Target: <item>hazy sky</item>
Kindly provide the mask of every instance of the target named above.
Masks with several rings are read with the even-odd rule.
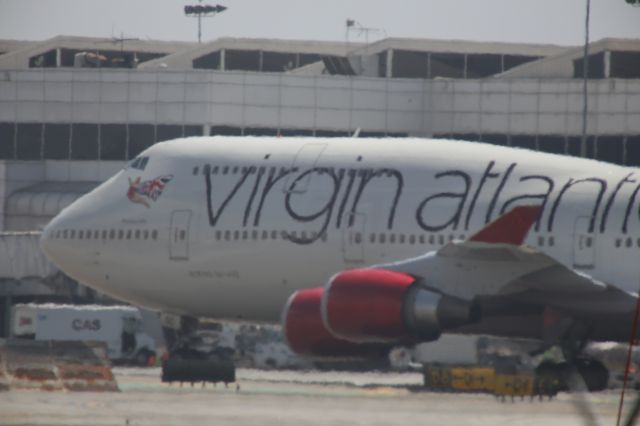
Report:
[[[586,0],[385,0],[218,0],[229,9],[218,16],[203,20],[203,41],[225,36],[323,40],[345,40],[345,19],[352,18],[366,27],[383,29],[388,37],[406,37],[564,44],[580,44],[584,39],[584,21]],[[59,35],[71,35],[101,37],[123,36],[147,39],[197,41],[197,20],[183,16],[183,6],[197,1],[171,0],[0,0],[0,38],[40,40]],[[605,37],[640,38],[640,8],[631,7],[622,0],[591,0],[591,38],[595,40]],[[352,33],[350,39],[364,41],[364,36]],[[381,38],[384,34],[372,35],[370,39]],[[215,0],[207,3],[216,4]]]

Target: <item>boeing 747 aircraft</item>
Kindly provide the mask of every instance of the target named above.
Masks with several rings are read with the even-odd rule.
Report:
[[[161,142],[147,149],[114,176],[64,210],[43,230],[42,247],[48,257],[68,275],[108,295],[181,319],[180,337],[190,332],[194,318],[205,317],[275,322],[282,318],[287,341],[296,352],[317,357],[364,357],[385,352],[393,345],[435,340],[443,333],[471,333],[539,339],[542,347],[561,345],[568,357],[575,357],[589,340],[628,341],[640,278],[640,171],[600,162],[470,142],[424,139],[201,137]]]

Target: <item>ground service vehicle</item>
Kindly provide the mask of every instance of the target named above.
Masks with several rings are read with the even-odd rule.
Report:
[[[104,342],[107,346],[107,355],[114,363],[129,364],[144,366],[149,364],[156,355],[156,345],[152,337],[142,331],[142,317],[138,308],[127,306],[108,306],[88,305],[82,306],[47,304],[17,304],[12,307],[12,315],[11,336],[21,338],[31,338],[37,340],[72,341],[95,341]]]

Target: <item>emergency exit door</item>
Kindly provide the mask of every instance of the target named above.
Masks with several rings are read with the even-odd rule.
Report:
[[[179,261],[184,261],[189,259],[189,240],[190,232],[189,232],[192,213],[190,210],[177,210],[172,212],[171,216],[169,240],[170,260]]]

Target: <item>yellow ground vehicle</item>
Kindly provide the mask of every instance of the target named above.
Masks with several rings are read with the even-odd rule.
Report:
[[[483,392],[493,394],[498,397],[551,396],[556,395],[558,388],[558,381],[550,377],[537,375],[532,371],[519,371],[515,368],[502,369],[491,366],[455,366],[432,364],[425,364],[423,370],[424,385],[428,389],[437,391],[454,392]]]

